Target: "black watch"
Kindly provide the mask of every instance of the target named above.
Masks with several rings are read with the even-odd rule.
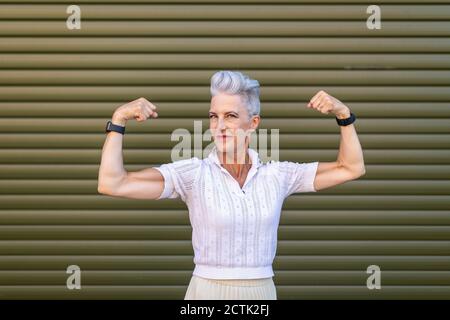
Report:
[[[346,126],[352,124],[356,119],[355,115],[352,113],[350,113],[350,117],[348,118],[342,119],[338,119],[340,118],[335,117],[338,124],[338,125],[342,126]]]
[[[113,121],[108,121],[106,125],[105,133],[106,132],[114,131],[123,134],[125,133],[125,127],[120,125],[116,125],[111,122]]]

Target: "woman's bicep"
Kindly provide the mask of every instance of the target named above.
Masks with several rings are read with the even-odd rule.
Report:
[[[317,169],[317,173],[314,180],[314,189],[317,191],[321,190],[342,184],[348,181],[355,179],[351,172],[346,169],[345,167],[339,166],[337,162],[320,162]]]
[[[164,177],[157,169],[153,168],[147,168],[142,170],[134,172],[128,172],[126,178],[121,182],[112,195],[115,196],[128,198],[135,199],[158,199],[164,190]]]

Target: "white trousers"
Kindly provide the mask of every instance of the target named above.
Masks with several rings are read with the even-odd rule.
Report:
[[[267,278],[253,279],[210,279],[192,275],[184,300],[277,300],[276,288],[274,283],[272,277]]]

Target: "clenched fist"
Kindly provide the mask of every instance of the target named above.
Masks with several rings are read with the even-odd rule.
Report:
[[[144,121],[151,117],[156,119],[158,116],[157,112],[157,107],[143,97],[137,99],[123,105],[116,109],[113,115],[112,119],[113,123],[124,126],[127,120],[135,119],[139,122]]]
[[[340,119],[342,119],[350,117],[350,109],[344,104],[339,100],[330,95],[324,91],[320,90],[316,95],[315,94],[306,107],[315,109],[325,114],[333,113]]]

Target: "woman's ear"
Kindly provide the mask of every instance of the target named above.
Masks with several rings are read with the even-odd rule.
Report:
[[[256,130],[259,125],[260,121],[261,120],[259,115],[256,115],[252,117],[251,122],[251,130],[254,131]]]

